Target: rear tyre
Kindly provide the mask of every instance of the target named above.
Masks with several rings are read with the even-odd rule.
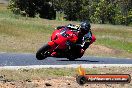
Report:
[[[76,61],[74,60],[78,58],[76,57],[71,55],[68,57],[66,58],[70,60],[68,61]]]
[[[80,49],[77,47],[76,46],[72,46],[70,50],[71,51],[69,51],[67,56],[69,56],[66,58],[70,60],[68,61],[76,61],[74,60],[81,57],[79,57],[80,55]]]
[[[74,60],[78,58],[78,55],[73,51],[71,52],[67,55],[68,57],[66,58],[70,60],[68,61],[76,61]]]
[[[45,45],[38,50],[36,54],[37,61],[38,60],[42,60],[48,57],[49,55],[49,51],[48,51],[50,48],[51,47],[47,44]]]
[[[68,58],[70,62],[71,61],[75,61],[76,58]]]

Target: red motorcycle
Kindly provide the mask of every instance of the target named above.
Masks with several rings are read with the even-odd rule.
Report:
[[[56,57],[60,58],[58,57],[66,58],[70,60],[74,60],[81,57],[82,55],[80,57],[79,52],[80,54],[79,48],[77,51],[77,48],[74,43],[78,40],[78,34],[76,30],[76,32],[72,30],[71,30],[67,27],[63,27],[60,29],[58,29],[53,32],[51,37],[51,41],[46,44],[38,50],[36,54],[36,57],[38,60],[42,60],[48,57],[51,57],[52,52],[53,53],[54,52],[58,53],[56,54],[58,55],[52,56],[52,57]]]

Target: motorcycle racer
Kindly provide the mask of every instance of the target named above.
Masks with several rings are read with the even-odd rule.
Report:
[[[67,26],[57,26],[59,27],[55,28],[59,30],[66,27],[71,30],[78,36],[78,40],[74,43],[69,42],[67,45],[71,46],[72,50],[71,48],[72,52],[76,52],[76,56],[78,57],[82,57],[85,51],[89,46],[90,45],[94,42],[95,42],[96,38],[95,37],[92,33],[91,30],[91,26],[89,21],[85,21],[83,22],[79,25],[68,24]],[[58,53],[54,52],[50,55],[52,56],[56,56],[56,54]]]
[[[89,46],[90,45],[94,42],[95,42],[96,38],[95,37],[92,33],[91,30],[91,26],[89,21],[85,21],[80,24],[80,29],[78,35],[78,42],[77,40],[76,44],[80,44],[80,49],[81,55],[80,58],[84,53],[85,51]]]
[[[56,27],[58,28],[54,30],[51,36],[51,40],[42,46],[36,53],[36,57],[38,60],[42,60],[48,57],[49,57],[66,58],[70,60],[71,61],[76,60],[74,59],[80,58],[82,57],[85,51],[89,46],[91,44],[96,40],[95,36],[92,34],[91,30],[91,26],[89,22],[87,21],[85,21],[80,24],[81,25],[76,25],[70,24],[66,26],[62,26]]]

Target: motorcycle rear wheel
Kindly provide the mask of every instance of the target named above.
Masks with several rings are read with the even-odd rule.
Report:
[[[77,57],[71,56],[66,58],[70,60],[68,61],[76,61],[74,60],[78,58]]]
[[[70,60],[68,61],[75,61],[76,58],[77,60],[78,56],[74,53],[76,52],[71,52],[67,55],[68,57],[66,58]]]
[[[38,50],[36,54],[37,61],[38,60],[42,60],[48,57],[49,55],[49,51],[48,51],[50,48],[51,47],[47,44],[45,45]]]

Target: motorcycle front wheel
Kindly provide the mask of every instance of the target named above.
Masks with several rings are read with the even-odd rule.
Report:
[[[47,44],[45,45],[38,50],[36,54],[37,61],[38,60],[42,60],[46,58],[50,55],[49,53],[51,52],[47,51],[50,49],[50,46]]]

